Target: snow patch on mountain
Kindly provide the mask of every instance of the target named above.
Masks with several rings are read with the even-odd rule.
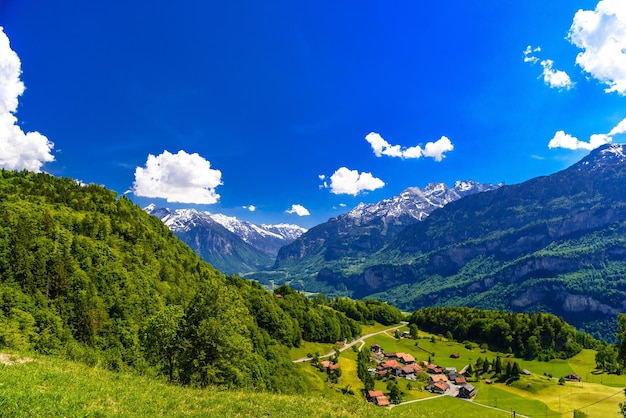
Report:
[[[584,158],[578,163],[576,165],[577,170],[590,172],[604,170],[613,165],[626,163],[626,145],[623,144],[611,143],[602,146],[590,152],[588,156]]]
[[[143,209],[162,220],[168,228],[174,232],[181,231],[189,231],[195,228],[218,224],[235,234],[247,243],[270,255],[275,256],[280,247],[291,242],[304,233],[306,229],[297,225],[285,224],[269,225],[265,224],[259,225],[248,222],[235,217],[212,213],[205,211],[199,211],[195,209],[179,209],[173,210],[166,208],[160,208],[152,203]]]
[[[493,190],[501,186],[490,184],[481,184],[471,180],[466,181],[457,181],[453,187],[449,188],[445,183],[439,182],[430,183],[422,189],[415,187],[407,188],[398,195],[372,204],[361,203],[348,213],[344,215],[340,215],[339,219],[343,218],[351,219],[353,226],[357,226],[366,224],[377,218],[399,218],[405,215],[419,221],[425,219],[433,210],[440,208],[453,201],[474,193]]]

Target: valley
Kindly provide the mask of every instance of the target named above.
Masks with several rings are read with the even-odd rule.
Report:
[[[262,275],[226,275],[207,263],[174,233],[184,231],[199,242],[204,235],[190,225],[214,228],[215,216],[187,211],[159,219],[105,188],[41,174],[3,171],[0,180],[0,274],[0,348],[3,354],[0,369],[2,407],[13,416],[69,415],[76,410],[96,415],[154,415],[157,408],[172,414],[254,416],[296,412],[305,405],[310,416],[348,416],[353,415],[444,416],[454,412],[468,416],[505,416],[515,410],[520,416],[571,415],[575,410],[592,417],[618,410],[622,395],[626,328],[622,311],[623,250],[626,242],[623,193],[615,179],[621,179],[624,162],[616,145],[602,148],[568,170],[519,185],[495,187],[461,196],[438,184],[428,188],[431,213],[407,219],[394,202],[413,202],[408,195],[425,197],[418,189],[382,204],[382,219],[373,207],[358,206],[361,217],[348,216],[306,231],[282,225],[283,240],[291,241],[277,250],[277,262]],[[151,406],[136,404],[153,402],[144,385],[162,384],[171,398]],[[447,388],[434,385],[446,368],[454,368],[463,378]],[[74,398],[63,395],[63,403],[51,401],[72,390],[77,373],[92,376]],[[304,251],[301,258],[280,258],[296,247],[307,250],[309,241],[319,243],[311,257]],[[277,239],[279,232],[247,226],[247,230],[260,234]],[[128,398],[111,393],[127,378]],[[467,393],[469,401],[430,392]],[[219,254],[230,246],[222,237],[212,251]],[[557,194],[532,194],[527,190],[559,190]],[[311,292],[317,283],[326,287],[328,294]],[[579,375],[582,381],[562,382],[564,376]],[[223,238],[235,233],[220,223]],[[567,318],[577,329],[548,312]],[[337,282],[337,272],[350,273]],[[213,392],[199,403],[196,397]],[[259,397],[252,402],[246,393]]]
[[[364,333],[375,334],[365,340],[364,350],[369,350],[372,344],[378,344],[387,351],[412,353],[419,362],[429,357],[444,367],[454,367],[459,370],[481,358],[493,359],[499,356],[519,362],[521,368],[529,370],[531,374],[509,384],[502,382],[485,383],[493,374],[483,374],[482,378],[470,381],[478,389],[472,401],[432,394],[423,389],[425,381],[397,380],[402,392],[400,404],[384,407],[368,404],[361,393],[362,385],[356,375],[357,354],[350,348],[340,352],[338,363],[343,371],[336,384],[329,384],[326,373],[318,371],[307,362],[299,365],[311,388],[310,394],[291,395],[212,388],[196,389],[170,385],[160,379],[123,372],[115,372],[51,357],[34,355],[27,359],[19,352],[5,356],[14,362],[0,364],[0,405],[4,413],[12,417],[41,416],[145,416],[270,416],[274,415],[348,417],[352,416],[443,417],[453,414],[469,417],[508,417],[514,410],[518,416],[542,417],[547,416],[571,417],[575,410],[589,417],[612,416],[619,408],[618,404],[624,401],[623,388],[626,384],[626,377],[599,372],[595,367],[593,350],[585,350],[568,360],[530,361],[508,357],[504,354],[482,349],[476,345],[469,350],[464,344],[421,331],[418,340],[395,338],[389,331],[389,326],[377,325],[364,328]],[[558,383],[558,378],[574,372],[583,378],[581,382]],[[333,352],[333,344],[314,346],[321,352]],[[385,379],[376,382],[376,389],[388,393]],[[399,324],[393,329],[406,330],[407,326]],[[451,358],[451,354],[459,354],[458,358]]]

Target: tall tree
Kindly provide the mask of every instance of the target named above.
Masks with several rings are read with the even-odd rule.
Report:
[[[184,313],[182,308],[177,305],[171,305],[158,312],[148,320],[142,336],[143,346],[148,356],[154,363],[163,365],[167,372],[170,384],[173,380],[174,366],[181,349],[181,337],[180,333],[183,328],[183,319]]]

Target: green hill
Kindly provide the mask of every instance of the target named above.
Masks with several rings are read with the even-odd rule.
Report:
[[[258,285],[236,277],[226,277],[204,262],[156,218],[147,214],[128,199],[100,186],[79,184],[73,180],[26,172],[4,171],[0,172],[0,348],[64,356],[90,364],[99,364],[111,370],[133,370],[143,373],[162,372],[172,381],[194,386],[214,385],[286,392],[307,391],[306,383],[289,359],[288,348],[299,345],[303,337],[311,341],[350,339],[361,332],[359,325],[342,313],[316,306],[303,307],[307,314],[319,316],[319,332],[312,334],[304,332],[305,321],[299,321],[281,307],[277,298]],[[294,298],[293,304],[310,302]]]

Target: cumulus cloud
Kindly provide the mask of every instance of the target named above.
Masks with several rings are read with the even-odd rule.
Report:
[[[624,0],[602,0],[597,3],[595,10],[579,10],[575,15],[568,36],[570,42],[584,50],[576,56],[576,63],[586,72],[596,79],[609,86],[605,92],[616,92],[621,95],[626,95],[626,8]]]
[[[524,62],[535,64],[539,62],[539,58],[534,55],[535,52],[540,52],[541,48],[539,47],[533,48],[529,45],[523,53],[524,55]]]
[[[286,213],[291,214],[295,214],[299,216],[308,216],[311,214],[310,213],[306,208],[299,204],[292,204],[291,208],[287,210],[286,209]]]
[[[447,137],[443,136],[437,141],[435,142],[428,142],[422,152],[424,156],[433,158],[434,160],[439,162],[445,157],[444,153],[455,149],[451,142]]]
[[[553,68],[554,62],[551,60],[543,60],[539,63],[543,68],[543,75],[544,81],[549,87],[554,88],[570,90],[574,85],[574,84],[569,75],[565,72],[561,70],[554,70]]]
[[[626,118],[622,120],[606,134],[602,133],[598,134],[592,134],[588,142],[578,140],[577,138],[569,134],[567,134],[562,130],[555,133],[554,137],[550,141],[548,145],[549,148],[562,148],[574,150],[581,149],[591,150],[608,143],[612,142],[613,136],[626,133]]]
[[[136,167],[135,178],[132,191],[136,196],[155,198],[163,198],[170,202],[205,204],[215,204],[221,196],[214,190],[222,183],[220,170],[212,169],[210,162],[196,153],[189,154],[182,150],[175,154],[165,151],[161,154],[156,156],[150,154],[147,159],[145,167]]]
[[[351,170],[345,167],[340,167],[330,178],[330,186],[325,182],[323,187],[329,187],[332,194],[346,194],[355,196],[364,191],[372,191],[384,187],[385,183],[368,172],[364,172],[360,173],[356,170]]]
[[[612,136],[620,134],[626,133],[626,118],[621,121],[610,131],[608,135]]]
[[[256,206],[252,205],[247,205],[249,206],[243,206],[243,209],[247,209],[248,211],[252,212],[256,211]]]
[[[9,40],[1,26],[0,29],[0,167],[11,170],[27,170],[35,172],[39,172],[44,163],[54,161],[54,157],[50,152],[55,145],[39,132],[31,132],[25,133],[17,123],[18,119],[15,115],[18,105],[18,97],[23,94],[25,87],[20,79],[21,71],[21,62],[17,54],[11,49]]]
[[[534,54],[541,51],[541,47],[533,47],[529,45],[523,52],[525,62],[532,64],[539,64],[543,69],[542,75],[545,83],[547,85],[551,88],[563,89],[568,90],[574,87],[575,84],[570,77],[565,71],[554,69],[554,61],[549,59],[541,60]]]
[[[399,145],[392,145],[388,142],[379,134],[375,132],[370,132],[365,138],[371,146],[374,153],[377,157],[386,156],[413,159],[424,157],[429,157],[433,158],[437,161],[441,161],[445,157],[444,153],[453,150],[454,148],[451,142],[447,137],[443,136],[435,142],[428,142],[423,150],[419,145],[407,148],[404,148]]]

